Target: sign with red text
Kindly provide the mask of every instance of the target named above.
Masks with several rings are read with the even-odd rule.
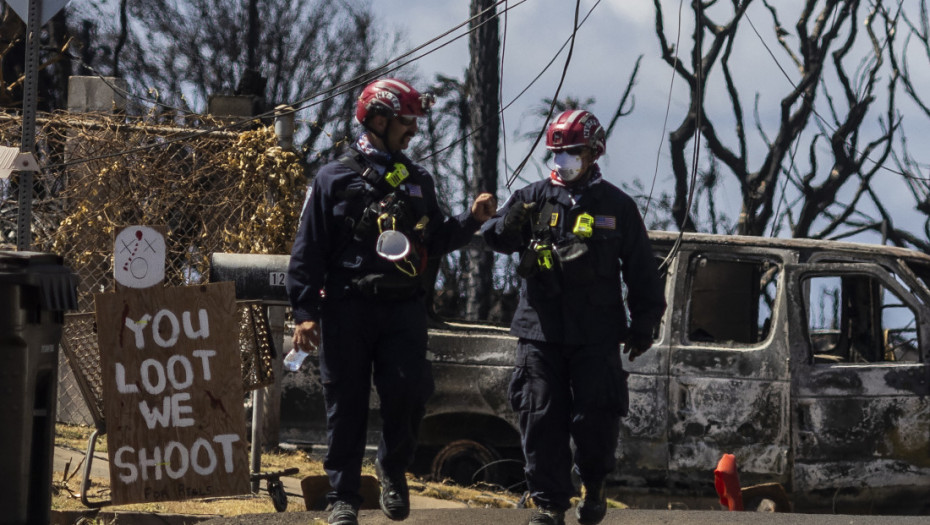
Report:
[[[165,501],[243,494],[250,492],[249,472],[235,298],[234,283],[215,283],[196,286],[122,289],[115,293],[95,294],[96,318],[103,380],[104,406],[113,504]]]

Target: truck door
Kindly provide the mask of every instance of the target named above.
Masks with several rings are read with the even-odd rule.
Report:
[[[657,248],[657,261],[660,265],[660,275],[665,284],[666,301],[670,305],[654,335],[653,348],[631,363],[622,353],[623,367],[628,372],[629,402],[629,414],[622,419],[617,454],[619,468],[615,471],[614,480],[635,490],[624,495],[625,501],[636,505],[637,491],[654,487],[664,487],[668,462],[667,416],[668,362],[669,320],[673,301],[670,291],[674,289],[675,271],[667,271],[663,262],[668,252]]]
[[[783,263],[794,255],[774,251],[768,254],[728,245],[718,250],[695,251],[681,258],[671,319],[673,324],[669,355],[668,430],[669,452],[669,482],[672,487],[703,487],[702,491],[713,493],[713,471],[722,454],[731,453],[736,456],[741,483],[787,482],[789,441],[788,410],[790,400],[786,336],[784,326]]]
[[[790,293],[792,364],[793,489],[796,510],[819,507],[845,513],[864,511],[901,513],[914,506],[913,511],[926,513],[929,509],[926,495],[930,485],[930,375],[928,368],[928,337],[930,333],[930,317],[924,293],[909,284],[905,275],[895,275],[876,263],[831,263],[788,266],[786,272],[788,285],[798,293]]]

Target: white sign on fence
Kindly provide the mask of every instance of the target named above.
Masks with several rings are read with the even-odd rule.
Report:
[[[156,230],[147,226],[131,226],[123,229],[116,236],[114,248],[114,277],[119,284],[131,288],[148,288],[164,281],[166,248],[164,236]]]

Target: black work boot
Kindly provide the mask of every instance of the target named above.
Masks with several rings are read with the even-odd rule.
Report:
[[[546,509],[544,508],[538,508],[529,521],[528,525],[564,525],[564,512]]]
[[[356,507],[349,503],[344,501],[336,501],[332,506],[328,521],[329,525],[358,525],[357,512],[358,512]]]
[[[396,475],[389,475],[382,469],[380,463],[376,462],[376,470],[381,487],[380,502],[380,507],[386,516],[392,520],[398,521],[406,519],[409,515],[410,508],[409,499],[409,492],[406,478],[404,474]]]
[[[606,495],[606,482],[602,481],[591,485],[583,484],[582,491],[582,499],[579,503],[576,509],[576,517],[581,525],[594,525],[600,523],[605,516],[607,508]]]

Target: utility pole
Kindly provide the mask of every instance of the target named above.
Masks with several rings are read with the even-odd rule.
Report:
[[[20,149],[21,153],[35,154],[35,127],[37,104],[38,55],[41,36],[41,29],[48,20],[65,6],[68,0],[6,0],[6,4],[26,22],[25,85],[24,83],[22,138]],[[31,171],[19,171],[18,201],[17,244],[18,251],[26,251],[31,248],[32,238],[31,232],[33,185],[33,176]]]
[[[498,149],[500,138],[500,126],[498,90],[500,86],[499,63],[500,49],[499,26],[494,0],[472,0],[470,11],[472,17],[482,14],[480,18],[473,19],[469,27],[474,30],[469,39],[469,46],[471,61],[467,72],[466,89],[472,102],[470,114],[471,127],[475,134],[471,141],[473,152],[471,188],[474,193],[489,192],[496,195],[498,178]],[[468,249],[467,254],[467,271],[466,318],[471,319],[486,319],[491,305],[492,278],[494,255],[488,250]]]
[[[25,83],[24,87],[22,137],[20,151],[26,153],[35,154],[35,127],[37,103],[38,52],[42,19],[42,0],[29,0],[27,21],[25,68]],[[17,251],[30,251],[32,240],[31,226],[32,218],[33,171],[19,171],[17,235]]]
[[[246,47],[247,55],[247,70],[258,70],[259,67],[257,54],[259,43],[259,28],[260,20],[258,10],[258,0],[249,0],[248,11],[248,26]]]

